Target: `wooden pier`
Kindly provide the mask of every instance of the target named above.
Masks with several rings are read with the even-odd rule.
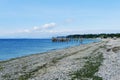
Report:
[[[81,43],[82,45],[83,39],[84,38],[66,38],[62,37],[56,38],[58,37],[55,38],[54,36],[52,39],[52,42],[66,42],[73,41],[77,41]]]
[[[52,42],[66,42],[71,40],[68,38],[52,38]]]

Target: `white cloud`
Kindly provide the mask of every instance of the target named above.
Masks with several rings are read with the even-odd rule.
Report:
[[[48,32],[52,33],[52,29],[56,26],[56,23],[52,22],[53,23],[48,23],[41,26],[34,26],[33,28],[29,29],[24,29],[13,32],[11,32],[15,34],[16,33],[28,33],[41,32]]]
[[[37,30],[41,28],[37,26],[35,26],[34,25],[33,30]]]
[[[52,29],[56,26],[56,23],[52,22],[53,23],[47,23],[41,26],[34,26],[32,31],[38,31],[39,29],[39,31],[43,30]]]
[[[25,29],[25,30],[22,31],[28,33],[31,31],[29,29]]]
[[[28,33],[32,32],[28,29],[22,29],[24,30],[19,30],[15,32],[12,33]]]
[[[53,22],[54,23],[52,23],[45,24],[41,27],[45,29],[50,29],[55,27],[56,25],[57,24]]]

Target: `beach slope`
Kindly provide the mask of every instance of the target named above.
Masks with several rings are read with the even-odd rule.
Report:
[[[105,70],[109,71],[109,67],[110,66],[105,64],[110,64],[106,61],[109,60],[108,56],[106,55],[110,54],[111,55],[115,53],[117,57],[117,53],[119,53],[119,50],[117,46],[120,46],[120,44],[118,44],[120,40],[103,40],[103,41],[95,43],[92,43],[84,45],[77,46],[59,50],[56,50],[48,52],[41,54],[36,54],[23,57],[0,62],[0,80],[82,80],[100,80],[104,79],[107,80],[111,80],[104,77],[106,77],[104,72]],[[111,68],[114,64],[109,65],[111,66]],[[108,77],[110,77],[109,74]],[[114,79],[110,79],[112,80],[114,80]],[[108,66],[108,67],[104,67],[107,66]],[[111,57],[113,57],[112,55]],[[116,58],[115,60],[117,60]],[[111,61],[112,63],[112,60]]]

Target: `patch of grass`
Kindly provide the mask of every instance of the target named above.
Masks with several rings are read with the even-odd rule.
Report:
[[[4,69],[3,68],[0,64],[0,71]]]
[[[27,69],[27,66],[23,66],[22,69],[25,70]]]
[[[103,80],[102,77],[97,76],[93,76],[93,80]]]
[[[35,73],[41,69],[48,67],[50,64],[46,64],[48,63],[41,65],[43,66],[38,66],[36,69],[32,70],[29,72],[25,73],[25,74],[20,76],[18,79],[19,80],[26,80],[32,77]],[[68,55],[64,55],[58,58],[53,58],[53,60],[51,62],[55,64],[56,63],[60,60],[66,57],[70,56],[79,52],[82,51],[82,50],[78,51],[77,51],[73,53]],[[84,49],[83,50],[89,49],[87,48],[91,48],[89,47]],[[26,67],[21,68],[24,69],[26,69]]]
[[[97,71],[98,73],[99,67],[100,66],[102,61],[103,61],[103,54],[101,53],[97,53],[95,56],[95,54],[88,57],[83,58],[88,60],[86,62],[82,69],[78,70],[77,71],[72,73],[71,76],[72,76],[72,80],[80,80],[78,79],[82,80],[86,80],[90,79],[95,80],[102,80],[102,78],[98,76],[94,76],[94,75]]]
[[[57,58],[53,58],[51,62],[55,64],[56,63],[60,60],[70,55],[64,55],[62,56]]]
[[[25,73],[25,74],[20,76],[18,79],[19,80],[27,80],[33,76],[36,72],[43,68],[46,68],[47,66],[47,64],[43,64],[42,66],[39,66],[29,72]]]
[[[90,46],[86,48],[72,53],[67,55],[64,55],[58,58],[52,58],[54,59],[50,62],[55,63],[56,63],[60,60],[64,58],[78,53],[86,50],[90,48],[92,46]]]
[[[8,79],[12,76],[11,75],[7,73],[8,74],[2,75],[2,78],[7,79]]]
[[[19,80],[28,80],[31,76],[31,74],[29,73],[25,73],[27,74],[22,75],[17,79]]]
[[[99,47],[102,48],[106,49],[106,45],[102,45],[102,46]]]

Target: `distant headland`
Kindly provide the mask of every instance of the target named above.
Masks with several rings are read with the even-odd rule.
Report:
[[[112,33],[110,34],[103,33],[99,34],[76,34],[72,35],[62,36],[52,37],[52,41],[55,42],[66,42],[72,40],[78,40],[82,41],[83,38],[120,38],[120,33]]]

